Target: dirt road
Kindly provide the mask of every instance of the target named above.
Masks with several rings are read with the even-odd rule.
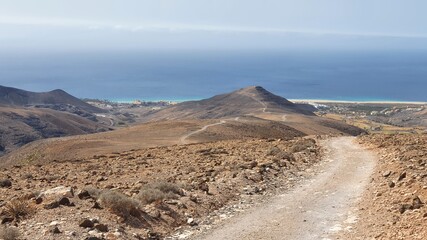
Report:
[[[319,173],[311,179],[307,180],[285,194],[275,197],[267,203],[252,209],[241,215],[227,220],[222,224],[204,235],[195,239],[328,239],[334,239],[334,233],[351,229],[351,225],[357,222],[357,218],[353,213],[355,204],[369,180],[375,165],[375,156],[360,146],[350,137],[340,137],[325,141],[323,145],[327,152],[324,164],[318,169]]]
[[[185,135],[180,138],[180,142],[181,144],[185,144],[188,142],[185,140],[191,136],[204,131],[208,128],[214,126],[224,124],[227,122],[225,120],[221,120],[220,122],[207,125],[206,125],[200,129],[189,133]]]

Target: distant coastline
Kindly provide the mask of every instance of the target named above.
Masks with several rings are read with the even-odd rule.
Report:
[[[312,102],[317,103],[345,103],[366,104],[404,104],[423,105],[427,105],[427,102],[419,101],[406,101],[386,100],[338,100],[318,99],[289,99],[290,101],[298,103],[308,103]]]
[[[287,99],[290,101],[297,103],[311,103],[309,102],[318,103],[343,103],[366,104],[402,104],[423,105],[427,105],[427,102],[419,101],[409,101],[387,100],[343,100],[321,99]],[[150,99],[136,98],[132,99],[128,98],[120,98],[116,99],[115,98],[107,100],[109,101],[117,103],[128,103],[130,104],[136,101],[149,102],[164,102],[177,103],[189,101],[197,101],[205,98],[176,99],[171,98],[169,99]]]

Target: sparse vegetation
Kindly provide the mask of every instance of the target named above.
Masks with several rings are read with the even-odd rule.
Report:
[[[130,216],[137,217],[141,214],[139,209],[140,203],[134,199],[116,191],[103,190],[99,197],[99,201],[101,205],[109,209],[114,213],[124,218],[124,219],[128,219]]]
[[[14,219],[19,222],[21,220],[29,217],[34,214],[35,210],[33,206],[31,205],[29,201],[23,198],[17,198],[10,201],[10,202],[5,205],[5,207],[4,211],[6,215]]]
[[[92,187],[86,187],[82,190],[87,191],[91,198],[96,199],[98,199],[100,196],[102,192],[102,190]]]
[[[11,181],[8,179],[3,179],[1,180],[0,181],[0,187],[4,188],[5,187],[11,187],[12,185]]]
[[[304,139],[297,141],[290,149],[290,151],[293,153],[301,152],[307,149],[315,147],[316,141],[312,139]]]
[[[57,180],[61,177],[60,176],[54,175],[49,175],[51,176],[46,176],[44,179],[49,182]]]
[[[5,228],[0,228],[0,239],[7,240],[17,240],[19,238],[20,234],[18,229],[14,227],[3,227]]]
[[[154,182],[156,183],[151,183],[144,186],[141,190],[137,197],[143,204],[149,204],[153,202],[162,200],[167,199],[173,199],[177,198],[178,195],[182,195],[182,189],[176,184],[165,182]]]
[[[34,178],[34,176],[30,173],[26,173],[22,175],[22,178],[25,179],[30,180]]]
[[[267,152],[266,155],[269,156],[276,156],[277,154],[281,152],[281,151],[278,147],[274,146],[275,147],[271,147]]]

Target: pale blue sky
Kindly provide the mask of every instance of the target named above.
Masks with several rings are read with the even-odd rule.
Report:
[[[257,48],[261,49],[302,48],[308,49],[319,48],[358,49],[362,48],[411,49],[426,48],[427,36],[427,13],[427,1],[423,0],[283,0],[150,0],[36,0],[0,0],[0,50],[21,49],[25,50],[66,49],[72,50],[99,49],[136,49],[169,48],[175,49]]]

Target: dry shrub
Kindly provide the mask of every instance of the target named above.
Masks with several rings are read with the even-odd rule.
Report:
[[[315,147],[316,143],[315,140],[311,139],[304,139],[297,141],[290,149],[290,150],[292,153],[301,152],[307,149]]]
[[[11,187],[12,185],[11,181],[8,179],[1,179],[0,182],[0,187]]]
[[[136,217],[140,217],[140,212],[139,207],[140,203],[137,201],[123,194],[116,191],[104,190],[99,196],[99,201],[101,205],[111,210],[115,214],[127,219],[131,216]]]
[[[154,182],[156,183],[151,183],[144,186],[141,190],[137,196],[138,200],[139,200],[144,204],[150,204],[150,203],[166,199],[176,199],[179,195],[183,195],[183,193],[182,189],[179,185],[171,183],[165,182]]]
[[[14,240],[18,239],[20,235],[19,230],[15,227],[3,227],[5,228],[0,228],[0,239],[7,240]]]
[[[267,152],[266,155],[269,156],[275,156],[281,152],[281,151],[278,147],[274,146],[275,147],[271,147]]]
[[[27,199],[22,198],[18,198],[12,200],[5,205],[4,213],[9,217],[13,218],[18,222],[23,219],[28,218],[35,213],[35,209],[30,203]]]
[[[98,199],[103,191],[99,189],[92,187],[86,187],[82,189],[85,191],[87,191],[92,199]]]

